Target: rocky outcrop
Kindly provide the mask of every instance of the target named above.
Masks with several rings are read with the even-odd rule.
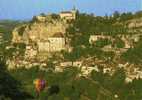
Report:
[[[133,19],[128,21],[128,28],[137,28],[142,27],[142,18],[138,18],[140,19]]]
[[[52,15],[43,16],[41,15],[39,16],[34,17],[32,21],[26,24],[19,26],[14,29],[12,33],[13,35],[12,43],[13,42],[21,42],[28,43],[29,41],[30,40],[35,41],[42,40],[46,40],[47,38],[52,36],[57,33],[61,33],[65,34],[66,30],[66,29],[68,26],[68,24],[63,20],[59,18],[58,17],[56,14],[57,17],[53,18]]]

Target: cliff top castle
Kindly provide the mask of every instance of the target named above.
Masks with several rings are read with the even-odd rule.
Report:
[[[55,34],[58,33],[62,33],[64,35],[66,31],[66,29],[68,26],[68,25],[65,20],[75,20],[76,18],[76,14],[77,10],[75,9],[74,9],[70,11],[66,11],[60,12],[57,16],[56,14],[57,19],[53,18],[51,13],[51,15],[43,15],[45,16],[41,15],[33,17],[36,19],[34,19],[30,22],[24,25],[19,26],[14,29],[12,33],[13,35],[13,37],[12,42],[15,43],[21,42],[28,43],[28,41],[29,39],[33,41],[42,40],[46,40],[46,38],[51,37]]]
[[[77,11],[75,8],[70,11],[64,11],[59,13],[61,14],[59,14],[61,19],[71,20],[75,20],[76,19],[76,15]]]

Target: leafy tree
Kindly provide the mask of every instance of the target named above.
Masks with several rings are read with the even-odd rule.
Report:
[[[136,12],[134,16],[137,18],[142,17],[142,11],[137,11],[139,12]]]
[[[120,38],[116,38],[113,44],[113,46],[114,44],[116,48],[124,48],[125,46],[124,40],[123,42]]]
[[[142,52],[141,54],[142,48],[142,44],[141,40],[133,47],[135,48],[132,48],[128,49],[128,51],[122,54],[121,58],[122,58],[126,61],[133,63],[142,63]]]
[[[117,11],[116,10],[113,14],[113,17],[116,19],[120,17],[120,13]]]
[[[133,14],[130,12],[126,13],[122,13],[120,17],[120,21],[124,22],[125,21],[129,20],[133,18]]]
[[[23,36],[23,34],[25,30],[26,26],[23,26],[19,28],[18,33],[20,36]]]
[[[112,43],[109,39],[100,39],[95,42],[95,46],[101,48]]]
[[[112,84],[112,88],[113,88],[115,92],[120,92],[118,90],[123,88],[124,82],[125,84],[125,79],[126,77],[124,69],[118,68],[112,76],[111,78]]]
[[[26,100],[28,97],[30,100],[31,96],[22,90],[21,83],[14,78],[7,72],[5,63],[3,62],[5,61],[1,61],[0,64],[0,93],[1,97],[2,95],[7,98],[10,98],[12,100],[17,100],[21,99],[22,100]]]

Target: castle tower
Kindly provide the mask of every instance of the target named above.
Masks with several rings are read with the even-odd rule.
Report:
[[[77,9],[76,8],[75,5],[71,11],[73,15],[73,19],[77,19],[76,18]]]

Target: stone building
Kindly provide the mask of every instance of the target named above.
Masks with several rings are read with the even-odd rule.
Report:
[[[66,44],[65,39],[62,33],[57,33],[55,34],[51,37],[49,37],[45,40],[41,40],[37,42],[38,47],[38,51],[40,52],[44,51],[42,52],[57,52],[62,50],[65,49]]]
[[[71,20],[75,20],[76,18],[76,12],[78,12],[74,9],[70,11],[66,11],[62,12],[59,14],[61,19]]]
[[[26,48],[25,54],[25,58],[30,59],[35,58],[38,52],[36,47],[32,45],[27,45]]]
[[[96,42],[97,40],[102,39],[107,39],[111,40],[111,36],[98,35],[91,35],[89,39],[89,43],[92,44]]]

